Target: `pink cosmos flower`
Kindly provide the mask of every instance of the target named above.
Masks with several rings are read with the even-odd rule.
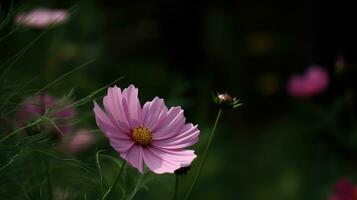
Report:
[[[357,200],[357,188],[346,178],[340,178],[342,179],[338,180],[335,186],[335,194],[331,195],[328,199],[329,200]]]
[[[59,105],[59,100],[52,96],[47,94],[35,96],[26,99],[22,102],[17,110],[16,115],[17,122],[20,127],[37,117],[42,116],[46,114],[54,121],[57,126],[59,130],[55,132],[57,132],[60,134],[64,134],[70,132],[72,128],[70,121],[75,117],[76,111],[73,107],[65,107],[65,105]]]
[[[296,75],[296,74],[292,76],[288,83],[287,88],[289,94],[296,97],[310,97],[318,94],[326,90],[329,84],[329,77],[328,72],[323,68],[318,66],[312,65],[314,66],[310,66],[306,73],[302,75]]]
[[[67,11],[65,10],[55,9],[57,10],[52,10],[44,8],[38,8],[28,12],[19,13],[16,17],[16,22],[17,24],[33,28],[44,28],[51,25],[61,24],[68,20],[69,15]]]
[[[95,139],[94,135],[88,130],[84,129],[79,129],[81,130],[76,131],[74,135],[75,136],[73,136],[67,140],[63,141],[63,142],[60,147],[65,151],[73,154],[81,152],[87,149],[94,143]]]
[[[163,99],[156,97],[151,101],[147,102],[141,107],[138,97],[138,89],[131,85],[122,91],[117,87],[108,88],[108,92],[103,101],[105,113],[95,101],[94,103],[94,110],[97,124],[109,140],[112,147],[120,153],[121,157],[127,161],[134,167],[143,173],[144,169],[144,164],[152,171],[159,174],[164,173],[174,173],[175,170],[181,167],[189,166],[196,157],[193,150],[184,149],[194,144],[198,141],[199,131],[196,125],[185,122],[184,111],[179,107],[173,107],[169,109],[166,106]]]

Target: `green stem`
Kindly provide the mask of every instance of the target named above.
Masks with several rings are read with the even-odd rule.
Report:
[[[17,129],[13,131],[1,139],[0,142],[1,143],[14,135],[19,132],[35,125],[39,123],[39,121],[40,123],[42,119],[40,117],[38,120],[34,121],[34,122],[27,125],[23,127]]]
[[[47,176],[48,189],[49,195],[49,199],[52,199],[52,193],[53,195],[52,188],[51,179],[50,172],[49,161],[47,157],[45,157],[45,161],[44,159],[45,165]]]
[[[106,193],[104,195],[102,199],[105,200],[109,199],[114,187],[115,187],[119,180],[122,172],[125,167],[126,163],[126,161],[124,161],[121,167],[120,168],[120,169],[112,184],[108,189]]]
[[[176,200],[177,199],[179,184],[179,175],[175,175],[175,188],[174,193],[173,200]]]
[[[0,39],[0,43],[6,39],[10,36],[17,31],[18,27],[15,27],[15,28],[10,31],[10,32],[5,35]]]
[[[203,157],[202,155],[202,160],[199,165],[198,168],[198,169],[193,180],[191,184],[188,192],[185,198],[185,200],[188,200],[199,177],[202,171],[203,166],[207,158],[208,152],[209,152],[209,148],[212,142],[214,134],[220,118],[221,117],[222,109],[220,108],[216,117],[216,119],[214,125],[210,134],[209,137],[207,144],[204,150]]]
[[[102,151],[97,151],[96,156],[96,161],[99,174],[100,182],[100,190],[101,196],[103,196],[104,190],[104,186],[103,177],[100,164],[99,157],[100,153],[104,151],[105,150],[100,150]]]
[[[143,175],[142,173],[138,180],[133,191],[130,195],[128,199],[126,200],[132,200],[136,194],[139,189],[141,183],[144,177],[144,173]]]
[[[345,73],[343,77],[343,79],[345,90],[345,94],[347,98],[348,102],[347,103],[347,108],[349,112],[349,121],[352,126],[354,126],[355,122],[354,98],[354,91],[352,87],[351,86],[350,81],[351,81],[348,73]]]

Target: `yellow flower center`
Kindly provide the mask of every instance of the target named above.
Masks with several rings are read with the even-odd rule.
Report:
[[[133,129],[132,130],[132,136],[131,136],[134,142],[138,143],[144,146],[149,146],[151,142],[152,138],[152,134],[150,130],[150,129],[141,126]]]

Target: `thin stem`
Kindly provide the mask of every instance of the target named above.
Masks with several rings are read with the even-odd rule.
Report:
[[[177,199],[179,184],[179,175],[175,175],[175,188],[174,193],[173,200],[176,200]]]
[[[201,162],[200,163],[198,167],[198,169],[193,180],[191,184],[188,192],[185,198],[185,200],[188,200],[199,177],[202,171],[203,166],[206,160],[209,150],[209,148],[212,142],[214,134],[220,118],[221,117],[222,109],[220,108],[216,117],[216,119],[214,125],[210,134],[209,137],[206,147],[205,147]]]
[[[347,99],[348,101],[347,108],[349,112],[349,117],[350,123],[353,127],[354,126],[355,118],[355,114],[354,97],[354,92],[353,88],[352,88],[350,83],[350,79],[347,73],[345,73],[344,78],[343,76],[344,80],[345,94],[348,99]]]
[[[62,75],[51,82],[40,89],[31,96],[35,96],[39,94],[43,91],[49,88],[65,78],[69,75],[77,71],[78,71],[86,66],[87,66],[92,63],[94,62],[94,60],[90,60],[90,61],[84,63],[76,67]]]
[[[17,28],[17,27],[13,29],[8,33],[2,37],[0,39],[0,43],[10,36],[14,33],[16,32]]]
[[[8,65],[0,75],[0,80],[2,80],[10,70],[16,63],[30,48],[34,44],[46,33],[47,33],[48,29],[47,29],[43,31],[34,39],[27,45],[17,53],[2,64],[0,65],[0,69],[2,69],[5,65],[9,64]]]
[[[126,165],[126,161],[124,161],[121,167],[120,168],[120,169],[112,184],[104,195],[102,199],[105,200],[109,199],[114,187],[115,187],[119,180],[122,172]]]
[[[96,156],[96,161],[99,174],[100,182],[100,190],[102,196],[104,191],[102,190],[104,189],[103,186],[104,186],[103,177],[100,164],[99,157],[100,153],[104,151],[105,150],[100,150],[102,151],[97,151]]]
[[[140,187],[142,181],[144,177],[144,173],[143,175],[142,173],[138,180],[133,191],[130,195],[127,200],[132,200],[135,196]]]
[[[52,189],[52,185],[51,181],[50,170],[49,161],[47,157],[45,157],[45,161],[44,159],[45,165],[47,176],[48,189],[49,195],[49,199],[52,199],[52,193],[53,195]]]
[[[13,131],[1,139],[0,142],[1,143],[3,142],[14,135],[19,132],[35,125],[42,121],[42,120],[40,117],[38,120],[34,121],[34,122],[27,125],[23,127],[17,129]]]

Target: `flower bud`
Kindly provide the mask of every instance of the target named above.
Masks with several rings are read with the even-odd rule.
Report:
[[[231,96],[227,93],[216,93],[218,94],[214,96],[214,102],[222,108],[236,108],[242,105],[236,97],[233,97]]]

